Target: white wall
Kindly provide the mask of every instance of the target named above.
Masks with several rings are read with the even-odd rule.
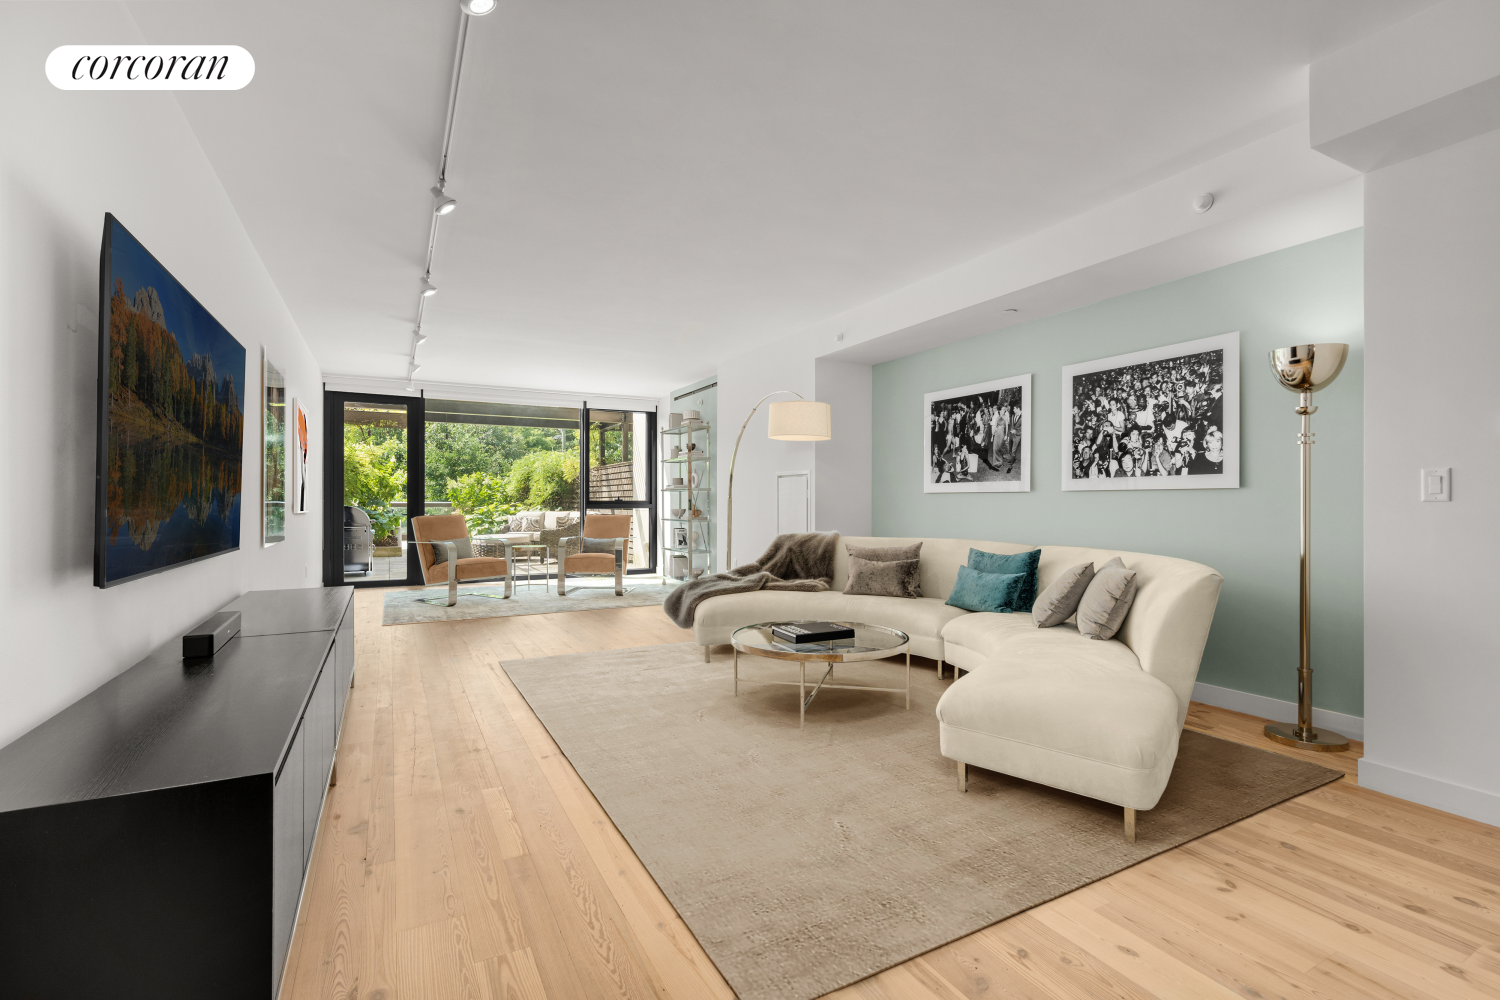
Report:
[[[260,546],[259,364],[263,346],[286,374],[290,394],[305,399],[316,443],[321,441],[321,381],[315,362],[171,93],[59,92],[48,83],[42,69],[48,51],[61,43],[142,43],[124,4],[2,4],[0,8],[0,295],[0,408],[7,431],[0,438],[0,524],[5,525],[0,570],[0,745],[10,742],[247,590],[315,585],[319,580],[321,491],[315,481],[308,515],[289,516],[288,540],[267,550]],[[104,212],[111,210],[248,349],[242,550],[103,591],[92,587],[98,270]]]
[[[872,416],[872,365],[821,358],[815,361],[816,398],[832,406],[832,439],[815,444],[816,476],[817,482],[814,521],[820,531],[835,530],[847,536],[867,536],[871,533],[872,509],[873,436],[870,431]]]
[[[1486,0],[1446,0],[1320,60],[1311,67],[1310,111],[1315,148],[1370,173],[1365,174],[1366,323],[1364,468],[1365,752],[1358,775],[1363,786],[1500,825],[1500,659],[1494,644],[1495,565],[1500,558],[1500,530],[1494,518],[1500,475],[1494,464],[1500,437],[1500,400],[1493,377],[1500,364],[1500,246],[1500,12]],[[1452,502],[1424,504],[1420,498],[1420,469],[1453,468]]]
[[[819,488],[815,468],[816,454],[814,442],[779,442],[767,438],[768,407],[763,403],[743,434],[735,467],[732,553],[728,546],[728,504],[721,504],[718,552],[727,554],[721,565],[727,569],[756,560],[776,534],[776,474],[780,472],[813,471],[815,531]],[[730,460],[746,417],[763,396],[776,390],[791,390],[810,400],[817,398],[813,356],[806,342],[792,336],[769,346],[720,362],[718,375],[719,461],[715,478],[721,496],[728,496]],[[780,394],[768,401],[796,399],[793,395]],[[868,421],[862,432],[869,438]]]
[[[1500,392],[1494,384],[1500,361],[1500,132],[1492,132],[1367,175],[1366,193],[1365,543],[1366,755],[1360,766],[1361,785],[1500,825],[1500,659],[1495,640],[1497,586],[1493,569],[1500,564],[1500,527],[1496,515],[1500,486]],[[1453,467],[1451,503],[1419,502],[1419,468]]]

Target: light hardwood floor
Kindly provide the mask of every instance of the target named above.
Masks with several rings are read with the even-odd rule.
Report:
[[[338,785],[330,792],[281,996],[298,1000],[491,1000],[734,997],[727,985],[498,665],[501,660],[690,640],[654,607],[381,627],[381,590],[357,593],[357,670],[338,758]],[[955,1000],[959,998],[1280,997],[1434,1000],[1500,997],[1500,830],[1358,788],[1355,753],[1315,757],[1350,776],[836,992],[838,1000]],[[1188,727],[1273,750],[1250,717],[1195,704]]]

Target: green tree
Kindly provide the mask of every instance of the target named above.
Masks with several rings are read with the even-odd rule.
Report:
[[[447,484],[479,472],[504,478],[516,461],[533,452],[577,450],[577,430],[498,425],[435,422],[425,425],[426,498],[430,500],[451,500]]]
[[[535,510],[574,510],[579,504],[579,453],[575,451],[554,452],[538,451],[520,458],[512,465],[505,479],[504,498],[522,509]]]
[[[505,479],[483,472],[472,472],[455,480],[450,480],[445,484],[447,496],[457,512],[464,514],[471,533],[488,533],[505,531],[504,521],[521,509],[520,505],[506,500]]]

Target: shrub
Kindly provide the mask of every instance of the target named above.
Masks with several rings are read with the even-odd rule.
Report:
[[[406,479],[404,444],[399,440],[392,439],[378,443],[346,440],[344,450],[344,503],[360,507],[370,516],[376,545],[394,544],[404,517],[402,512],[391,507],[391,502],[405,499]]]
[[[575,451],[540,451],[523,456],[512,465],[505,479],[504,498],[523,510],[572,510],[579,505],[579,453]]]
[[[456,511],[465,515],[470,532],[474,534],[503,532],[506,519],[521,508],[506,499],[504,478],[483,472],[473,472],[464,476],[446,481],[447,496]]]

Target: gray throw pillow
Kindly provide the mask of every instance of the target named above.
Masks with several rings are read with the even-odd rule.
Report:
[[[1089,562],[1067,569],[1039,595],[1032,609],[1036,626],[1040,628],[1051,627],[1061,624],[1077,610],[1079,603],[1095,574],[1093,563]]]
[[[458,559],[472,558],[473,554],[471,538],[466,537],[452,540],[456,545]],[[447,559],[448,547],[441,544],[434,544],[430,546],[433,553],[433,564],[445,563]]]
[[[918,598],[922,596],[920,584],[919,560],[915,558],[889,561],[876,561],[851,555],[849,562],[849,578],[844,593],[853,595],[882,596],[904,598]]]
[[[849,556],[875,562],[890,562],[914,560],[919,558],[921,548],[923,543],[919,541],[909,546],[891,547],[861,547],[850,545],[846,545]]]
[[[581,538],[582,553],[603,553],[610,554],[615,551],[616,540],[607,538]]]
[[[1113,638],[1120,629],[1133,601],[1137,588],[1135,571],[1127,569],[1120,558],[1116,557],[1099,568],[1085,590],[1077,609],[1077,625],[1080,633],[1094,639],[1107,640]]]

